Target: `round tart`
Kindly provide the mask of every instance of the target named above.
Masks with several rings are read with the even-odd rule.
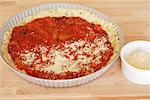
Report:
[[[62,16],[64,17],[48,17],[40,18],[36,19],[31,22],[28,23],[23,26],[20,26],[13,28],[12,33],[9,44],[8,45],[8,53],[9,53],[18,69],[25,71],[27,74],[32,76],[47,79],[70,79],[79,77],[87,75],[96,71],[100,69],[106,65],[110,59],[110,58],[113,54],[113,48],[110,43],[108,39],[108,34],[103,30],[99,24],[92,24],[83,19],[79,17],[68,17]]]
[[[19,14],[7,22],[7,24],[3,27],[2,34],[3,38],[1,50],[2,50],[2,56],[4,59],[19,76],[38,84],[57,87],[63,87],[76,85],[84,83],[94,79],[102,74],[109,69],[112,64],[119,55],[119,52],[122,44],[121,39],[121,32],[118,26],[110,19],[106,16],[92,9],[83,6],[70,4],[57,4],[48,4],[35,7],[27,10]]]

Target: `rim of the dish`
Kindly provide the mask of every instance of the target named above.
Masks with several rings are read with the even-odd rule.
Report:
[[[121,59],[127,66],[124,67],[128,67],[133,70],[141,72],[150,72],[150,69],[144,70],[146,69],[140,69],[133,66],[126,62],[125,57],[123,55],[126,49],[127,51],[127,48],[125,47],[132,45],[130,44],[134,44],[137,43],[135,44],[139,43],[143,43],[144,44],[145,43],[150,44],[150,41],[141,40],[138,40],[130,42],[123,46],[123,47],[120,52],[120,55]],[[135,49],[139,47],[137,46],[134,47]]]
[[[29,11],[36,8],[44,6],[49,6],[47,7],[51,6],[49,7],[53,6],[52,7],[56,6],[60,6],[64,8],[67,8],[67,6],[71,8],[81,8],[94,13],[100,17],[100,16],[104,16],[102,17],[109,19],[109,21],[118,29],[121,34],[119,35],[121,48],[123,46],[124,42],[124,37],[122,33],[123,33],[123,32],[119,26],[116,22],[112,20],[113,19],[103,13],[96,10],[96,9],[89,7],[77,4],[67,3],[46,3],[48,4],[43,4],[29,8],[19,13],[12,17],[6,22],[5,23],[2,27],[2,29],[12,20],[18,16],[16,15],[20,15]],[[85,78],[89,78],[87,77],[94,76],[97,72],[98,74],[101,70],[102,73],[102,70],[110,66],[112,66],[113,63],[117,60],[119,56],[119,52],[122,50],[120,49],[116,57],[109,63],[97,71],[92,73],[91,74],[76,78],[71,79],[67,79],[61,80],[60,79],[56,80],[44,79],[36,77],[31,76],[27,74],[21,72],[17,70],[4,59],[3,54],[1,54],[1,57],[4,63],[6,63],[9,67],[10,68],[14,71],[20,74],[24,75],[33,79],[44,81],[55,82],[63,82],[74,81],[79,80]],[[46,8],[37,12],[36,13],[40,12],[41,11],[46,10]],[[2,40],[3,42],[3,39]]]

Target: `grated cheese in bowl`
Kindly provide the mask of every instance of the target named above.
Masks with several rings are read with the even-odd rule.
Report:
[[[145,70],[150,70],[150,52],[141,50],[136,50],[132,52],[128,55],[127,54],[126,61],[126,62],[136,68],[142,69]]]

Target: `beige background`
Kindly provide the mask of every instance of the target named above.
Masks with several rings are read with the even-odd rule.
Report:
[[[46,87],[35,85],[24,80],[14,74],[2,60],[0,60],[0,100],[9,99],[15,99],[22,100],[20,99],[28,100],[26,99],[41,100],[45,99],[49,100],[54,99],[58,99],[65,100],[70,99],[70,100],[78,98],[79,99],[84,99],[89,100],[103,98],[108,99],[112,98],[117,99],[125,99],[146,98],[150,98],[150,85],[146,86],[142,86],[134,84],[126,80],[123,76],[120,70],[120,60],[119,58],[115,64],[114,64],[110,70],[103,75],[97,79],[89,83],[79,86],[68,88],[54,88]],[[124,32],[125,37],[125,41],[126,43],[133,40],[143,39],[144,40],[150,40],[150,1],[148,0],[0,0],[0,29],[4,23],[11,17],[27,8],[40,4],[51,2],[67,2],[80,4],[95,8],[100,11],[112,17],[112,19],[116,21],[120,26]]]

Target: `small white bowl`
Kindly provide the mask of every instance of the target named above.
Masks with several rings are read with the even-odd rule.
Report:
[[[126,56],[135,50],[139,49],[140,50],[146,51],[150,51],[150,42],[146,41],[134,41],[132,42],[131,42],[125,45],[122,49],[120,53],[121,58],[122,62],[122,71],[124,76],[129,80],[137,84],[146,85],[150,84],[150,70],[144,70],[136,68],[133,66],[132,66],[126,62],[125,57],[126,59]]]

